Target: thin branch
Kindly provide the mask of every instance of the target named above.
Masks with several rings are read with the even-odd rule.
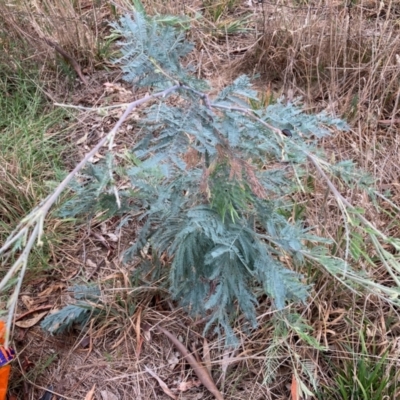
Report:
[[[83,74],[79,64],[78,63],[74,58],[70,55],[61,47],[56,43],[52,41],[45,37],[42,37],[43,41],[53,48],[68,62],[69,62],[76,72],[80,78],[83,83],[87,86],[88,86],[88,82],[86,78]]]
[[[17,227],[7,239],[5,243],[0,249],[0,255],[12,250],[11,246],[21,240],[27,241],[22,252],[18,258],[13,264],[0,282],[0,291],[4,289],[14,274],[20,269],[20,271],[16,286],[9,301],[9,309],[7,321],[6,347],[7,346],[9,334],[12,324],[14,314],[23,279],[27,268],[28,258],[36,240],[38,245],[42,245],[41,238],[43,234],[44,221],[50,209],[75,176],[84,166],[108,141],[112,142],[117,132],[130,113],[137,107],[153,99],[160,97],[165,97],[178,89],[181,86],[178,84],[155,94],[149,95],[130,103],[125,111],[113,128],[105,137],[101,139],[95,147],[90,151],[84,157],[56,188],[53,193],[48,196],[24,218],[22,220]],[[32,231],[29,235],[29,231],[33,227]]]
[[[89,159],[95,155],[106,142],[113,139],[116,133],[119,129],[125,120],[134,109],[140,105],[147,102],[152,99],[160,97],[165,97],[179,88],[179,85],[175,85],[165,90],[151,95],[146,95],[145,97],[131,103],[129,105],[112,130],[89,152],[66,178],[62,182],[51,196],[47,202],[47,205],[43,205],[43,209],[46,213],[54,203],[55,201],[75,175],[86,163]]]
[[[215,108],[224,109],[230,111],[236,111],[245,114],[254,119],[269,129],[279,134],[280,135],[284,135],[281,130],[264,121],[260,118],[256,116],[252,110],[246,108],[238,107],[233,107],[221,105],[219,104],[211,103],[211,107]]]
[[[67,104],[59,103],[55,102],[53,106],[60,106],[58,107],[68,108],[86,111],[97,112],[112,109],[120,109],[125,106],[128,106],[132,103],[122,103],[114,105],[109,106],[97,107],[91,107],[79,106]]]
[[[28,257],[30,253],[38,234],[39,230],[40,230],[39,225],[36,225],[32,233],[24,250],[18,259],[15,264],[20,265],[22,262],[22,267],[18,278],[16,286],[9,300],[9,310],[6,325],[6,329],[5,348],[9,348],[9,339],[15,310],[23,280],[26,270],[28,262]],[[0,282],[3,283],[4,279]]]

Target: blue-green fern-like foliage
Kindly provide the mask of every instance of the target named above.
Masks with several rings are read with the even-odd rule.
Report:
[[[113,28],[121,33],[124,38],[121,51],[123,56],[118,60],[125,75],[126,80],[138,87],[156,86],[160,87],[164,87],[172,81],[178,81],[184,83],[191,84],[193,87],[204,88],[204,82],[193,77],[190,70],[181,66],[180,59],[190,53],[193,49],[193,45],[185,40],[185,33],[167,25],[162,26],[156,19],[151,19],[142,13],[136,12],[133,19],[128,15],[122,17],[119,24],[112,24]]]
[[[100,300],[100,289],[96,286],[77,285],[71,288],[75,299],[77,300],[76,303],[67,305],[60,310],[47,316],[41,323],[42,329],[52,334],[61,334],[70,329],[75,323],[82,327],[95,315],[99,313],[95,306]]]
[[[114,171],[114,180],[129,178],[130,188],[119,192],[123,206],[118,210],[110,188],[108,164],[87,168],[85,182],[75,184],[76,197],[67,203],[63,210],[65,216],[104,209],[114,214],[124,215],[126,219],[142,210],[142,229],[124,256],[127,263],[149,245],[158,255],[167,254],[172,261],[169,274],[170,292],[176,300],[194,315],[209,315],[206,330],[213,326],[217,332],[225,331],[228,345],[235,341],[232,325],[238,313],[243,313],[252,326],[256,326],[256,307],[259,294],[266,293],[276,309],[283,309],[288,302],[306,302],[310,290],[299,271],[304,262],[304,252],[309,250],[307,244],[325,243],[324,239],[313,237],[300,221],[287,220],[287,211],[291,209],[290,194],[295,192],[306,173],[307,153],[317,152],[316,140],[329,134],[328,126],[346,130],[347,126],[343,121],[325,114],[308,115],[296,104],[279,101],[263,109],[252,110],[248,104],[257,97],[248,77],[242,75],[212,98],[205,92],[209,84],[193,77],[185,59],[193,46],[188,43],[184,33],[142,15],[124,16],[113,28],[121,34],[121,58],[116,61],[122,68],[126,81],[136,86],[146,86],[149,91],[180,84],[179,89],[167,98],[160,98],[143,112],[134,146],[124,165]],[[344,164],[337,167],[338,175],[352,166]],[[292,130],[290,139],[279,133],[284,129]]]

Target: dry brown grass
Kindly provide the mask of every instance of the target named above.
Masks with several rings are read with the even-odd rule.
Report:
[[[206,340],[212,357],[207,357],[202,335],[202,327],[152,289],[135,290],[127,276],[133,271],[120,264],[118,253],[94,277],[106,294],[107,317],[67,340],[44,338],[40,329],[32,330],[21,344],[31,346],[24,352],[38,365],[55,351],[59,356],[42,377],[27,377],[33,385],[32,398],[38,398],[39,389],[53,382],[56,390],[68,398],[82,399],[95,383],[98,395],[103,389],[117,395],[119,399],[167,399],[156,381],[145,372],[148,366],[173,389],[182,381],[191,381],[196,378],[170,343],[151,327],[161,324],[170,330],[206,364],[211,363],[216,384],[226,393],[226,399],[289,399],[292,375],[296,372],[310,390],[312,379],[304,371],[302,363],[306,363],[318,385],[332,387],[335,383],[335,367],[342,367],[344,362],[355,363],[361,351],[360,332],[365,332],[366,345],[371,354],[380,354],[389,349],[389,362],[396,363],[399,355],[398,336],[399,332],[398,311],[375,297],[359,298],[323,272],[314,271],[309,280],[315,283],[312,298],[307,306],[295,309],[314,329],[313,336],[330,351],[319,351],[307,345],[291,330],[277,342],[273,335],[276,325],[268,301],[261,302],[259,309],[260,328],[249,334],[237,331],[242,343],[236,353],[228,354],[216,337],[209,335]],[[334,135],[322,144],[334,159],[352,158],[375,177],[377,190],[389,190],[396,205],[400,197],[399,164],[399,140],[396,133],[399,122],[400,0],[384,2],[361,0],[349,8],[344,0],[297,1],[291,0],[265,1],[260,4],[239,1],[232,11],[226,10],[218,22],[209,18],[193,20],[190,34],[196,42],[194,57],[199,66],[198,74],[211,80],[218,88],[240,72],[262,74],[257,83],[264,92],[268,87],[290,99],[301,95],[310,111],[326,109],[348,119],[352,128],[351,133]],[[110,15],[110,9],[96,9],[91,2],[72,7],[72,2],[44,2],[19,3],[25,23],[22,30],[19,13],[6,14],[3,3],[0,8],[11,30],[29,40],[40,54],[52,51],[38,39],[47,34],[84,65],[92,66],[103,18]],[[328,236],[340,243],[340,213],[324,187],[316,185],[315,192],[300,199],[308,208],[307,218],[310,225],[317,226],[315,233]],[[69,263],[58,270],[66,283],[82,265],[82,249],[102,258],[105,249],[93,243],[93,237],[86,236],[75,248],[67,250]],[[149,1],[143,1],[149,13],[187,14],[193,17],[195,11],[206,13],[202,1]],[[385,233],[399,236],[400,229],[396,219],[376,211],[366,199],[355,191],[346,193],[346,197],[367,209],[368,215]],[[215,34],[217,25],[244,15],[251,15],[250,33],[231,35]],[[201,387],[180,395],[181,399],[212,397]],[[380,266],[369,272],[379,282],[389,278]],[[64,291],[57,288],[53,304],[65,304]],[[79,344],[84,337],[90,337],[89,348]],[[173,369],[170,363],[174,355],[179,360]],[[73,24],[59,24],[60,18]],[[268,385],[262,382],[269,376]]]
[[[54,1],[50,0],[13,0],[8,2],[0,1],[0,11],[2,15],[2,23],[0,27],[0,32],[6,32],[1,43],[3,48],[12,52],[6,42],[16,43],[19,39],[26,44],[25,53],[26,59],[35,58],[39,64],[54,68],[60,58],[80,76],[81,81],[85,82],[85,75],[92,73],[107,54],[108,49],[105,37],[109,29],[108,22],[129,9],[129,1],[121,0],[114,2],[108,1],[104,2],[100,1],[82,0],[75,1],[65,0]]]
[[[280,92],[290,98],[301,96],[312,111],[326,109],[344,117],[351,123],[354,130],[353,135],[339,138],[335,146],[346,157],[355,158],[362,167],[372,170],[377,180],[388,184],[394,180],[386,175],[393,169],[388,154],[397,153],[398,143],[394,134],[399,122],[399,95],[398,78],[400,46],[400,1],[394,0],[385,3],[360,0],[350,7],[344,7],[345,1],[321,1],[303,2],[303,5],[294,7],[293,1],[281,1],[274,5],[270,2],[265,2],[260,8],[259,29],[264,31],[258,38],[248,39],[249,49],[233,63],[235,71],[253,71],[262,75],[262,81],[271,83],[280,88]],[[385,159],[386,168],[377,170],[377,154]]]
[[[237,70],[253,71],[260,74],[269,82],[279,82],[285,93],[294,96],[302,95],[307,103],[332,110],[351,118],[353,122],[362,119],[363,123],[371,128],[376,128],[380,120],[397,119],[398,89],[396,85],[399,62],[398,57],[400,43],[399,36],[400,1],[392,1],[380,8],[379,2],[361,0],[351,7],[344,7],[345,1],[309,1],[303,6],[294,6],[292,1],[281,1],[274,5],[270,2],[264,2],[263,7],[259,6],[259,36],[247,39],[250,48],[233,63]]]

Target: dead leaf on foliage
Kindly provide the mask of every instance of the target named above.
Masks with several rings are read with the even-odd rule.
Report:
[[[201,381],[199,380],[191,380],[189,381],[181,382],[177,387],[178,390],[184,392],[194,387],[198,387],[201,385]]]
[[[76,145],[78,145],[84,143],[87,139],[89,134],[88,130],[83,137],[81,137],[78,141],[77,139]]]
[[[119,241],[119,237],[116,235],[112,233],[107,233],[107,235],[112,242],[117,242]]]
[[[16,316],[15,321],[19,321],[24,319],[29,315],[50,310],[51,310],[52,306],[51,305],[47,305],[45,306],[41,306],[34,308],[36,309],[31,309],[24,313]]]
[[[118,400],[118,397],[114,394],[106,390],[100,392],[102,399],[103,400]]]
[[[86,395],[84,400],[93,400],[94,392],[95,392],[95,388],[96,384],[94,384],[92,388]]]
[[[30,296],[26,295],[22,295],[21,298],[21,300],[25,307],[29,310],[31,307],[32,309],[33,302],[32,298]]]
[[[145,369],[149,374],[157,380],[164,393],[166,394],[173,399],[177,400],[177,396],[170,390],[166,384],[156,373],[146,366]]]
[[[97,268],[97,264],[90,259],[87,259],[85,263],[86,265],[87,266],[91,268]]]
[[[53,284],[48,287],[40,293],[39,292],[38,297],[46,297],[50,295],[52,293],[56,291],[65,289],[65,284],[61,283],[56,283],[58,284]]]
[[[17,326],[21,328],[29,328],[37,324],[48,312],[49,311],[44,311],[44,312],[37,314],[35,317],[28,319],[20,321],[16,321],[15,324]]]

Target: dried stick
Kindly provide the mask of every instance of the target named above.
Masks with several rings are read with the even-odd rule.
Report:
[[[134,109],[142,104],[147,102],[152,99],[160,97],[165,97],[179,88],[179,84],[171,87],[155,94],[149,95],[130,103],[127,108],[114,127],[105,137],[101,139],[95,147],[90,151],[86,155],[64,179],[53,192],[45,199],[20,222],[16,228],[10,235],[0,249],[0,256],[12,251],[16,248],[19,241],[23,251],[0,282],[0,292],[4,289],[12,277],[20,270],[16,286],[8,302],[9,310],[7,320],[7,331],[5,345],[7,347],[9,343],[9,334],[11,327],[15,310],[23,279],[27,266],[28,257],[33,247],[36,240],[39,246],[43,244],[42,240],[44,221],[50,209],[75,176],[84,166],[108,141],[112,141],[115,135],[125,120]]]
[[[201,382],[215,397],[218,400],[224,400],[223,396],[216,386],[214,382],[209,374],[207,369],[203,365],[199,364],[195,358],[177,338],[171,333],[165,329],[160,326],[157,326],[157,329],[167,337],[176,347],[193,369]]]
[[[88,83],[88,82],[86,78],[83,74],[81,70],[80,66],[76,60],[57,44],[53,42],[46,38],[43,38],[44,42],[48,44],[49,46],[53,48],[65,59],[69,62],[76,72],[82,81],[87,87]]]

